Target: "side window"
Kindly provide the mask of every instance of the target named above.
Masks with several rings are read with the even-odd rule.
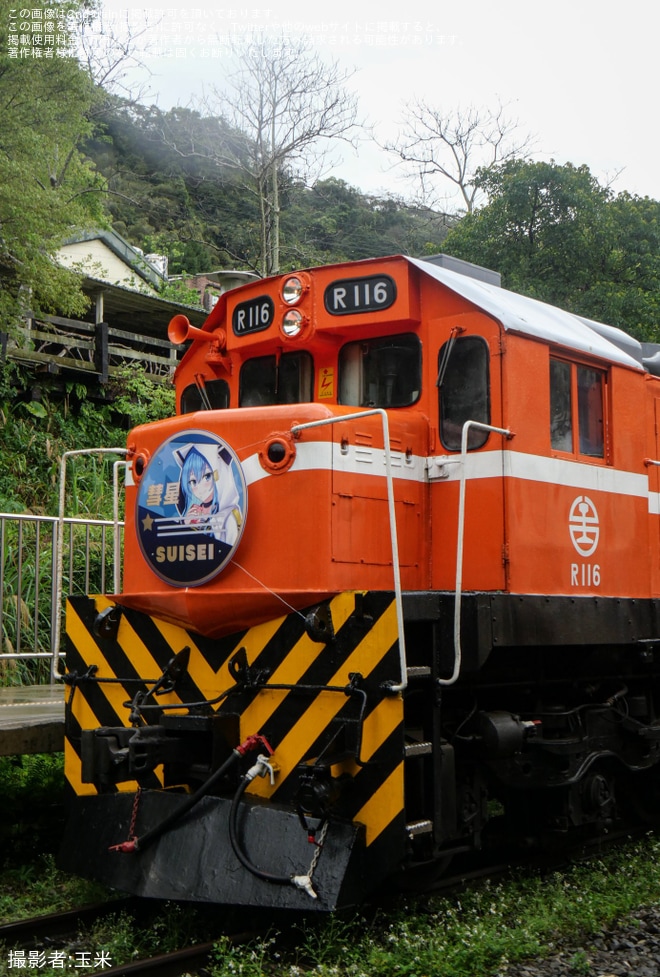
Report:
[[[365,340],[349,343],[342,347],[339,357],[339,403],[345,405],[384,408],[409,406],[419,398],[421,391],[421,345],[417,336],[408,334],[383,338]]]
[[[312,400],[313,369],[312,358],[308,353],[284,353],[278,358],[274,355],[254,358],[245,362],[241,368],[239,387],[239,403],[241,407],[279,404],[306,403]]]
[[[225,409],[229,407],[229,387],[225,380],[217,379],[206,381],[201,385],[192,384],[185,388],[181,396],[181,413],[184,414],[206,409],[207,410]]]
[[[603,459],[604,453],[603,395],[604,377],[603,372],[578,365],[577,372],[578,433],[579,443],[579,453]]]
[[[569,363],[550,358],[550,397],[551,419],[551,444],[554,449],[569,452],[573,451],[572,430],[572,406],[571,367]]]
[[[452,451],[460,450],[463,426],[468,419],[490,425],[489,349],[484,339],[476,335],[450,340],[441,347],[438,362],[438,372],[440,436],[443,447]],[[486,443],[490,432],[472,428],[468,435],[468,448],[473,449],[481,447]]]
[[[604,371],[551,357],[550,369],[551,445],[554,450],[596,458],[604,458],[604,398],[606,386],[606,375]]]

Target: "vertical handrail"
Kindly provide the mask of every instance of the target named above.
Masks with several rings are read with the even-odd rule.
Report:
[[[389,421],[386,411],[379,407],[336,417],[332,417],[295,425],[291,428],[292,434],[296,435],[303,430],[371,416],[380,416],[382,422],[386,471],[386,478],[394,583],[400,665],[401,671],[401,682],[389,686],[390,692],[403,692],[407,686],[407,660],[403,622],[403,612],[397,532],[389,434]]]
[[[509,439],[514,436],[510,430],[498,427],[473,420],[467,420],[464,424],[462,429],[457,534],[456,572],[455,585],[454,626],[453,632],[454,642],[454,667],[451,677],[447,679],[438,678],[438,684],[445,686],[453,685],[459,677],[462,659],[461,630],[462,579],[463,565],[465,513],[466,477],[467,444],[469,431],[473,428],[494,433],[498,433]]]
[[[119,477],[119,473],[120,467],[127,471],[128,465],[125,459],[121,459],[114,462],[113,467],[113,583],[114,593],[117,594],[121,591],[121,547],[119,509],[119,490],[120,486]]]
[[[22,635],[22,610],[23,572],[23,522],[21,521],[18,528],[17,567],[16,619],[16,635],[15,650],[17,654],[21,655]]]
[[[39,619],[39,613],[41,573],[41,523],[37,522],[35,529],[35,560],[34,583],[34,597],[33,626],[33,653],[37,653],[38,649]]]

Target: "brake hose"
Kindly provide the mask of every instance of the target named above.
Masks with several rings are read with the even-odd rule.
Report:
[[[266,776],[268,772],[272,773],[272,769],[266,756],[259,756],[256,763],[242,778],[232,800],[228,822],[230,842],[234,853],[239,862],[254,876],[264,881],[275,884],[290,885],[304,891],[313,899],[319,898],[313,887],[311,877],[317,862],[320,851],[320,846],[313,859],[308,874],[304,875],[279,875],[259,869],[249,858],[240,844],[237,826],[238,812],[241,799],[249,783],[257,776]]]
[[[246,753],[260,745],[264,745],[272,754],[272,750],[265,738],[259,735],[249,736],[241,745],[232,750],[231,754],[219,768],[191,795],[175,810],[158,824],[140,837],[135,837],[116,845],[111,846],[109,850],[129,853],[144,849],[147,845],[160,836],[203,799],[236,761]]]
[[[250,782],[259,772],[252,773],[255,768],[251,768],[242,778],[233,798],[229,816],[229,835],[232,848],[237,858],[250,873],[263,880],[278,884],[291,884],[291,876],[276,875],[257,868],[250,860],[241,847],[238,836],[237,825],[238,812],[242,796]]]

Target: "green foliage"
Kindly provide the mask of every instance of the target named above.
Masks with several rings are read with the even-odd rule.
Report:
[[[248,947],[237,948],[222,940],[217,949],[218,960],[212,971],[214,977],[266,974],[281,977],[476,977],[488,977],[505,971],[507,964],[550,954],[557,939],[578,941],[587,950],[573,954],[574,973],[588,974],[589,937],[642,904],[655,902],[660,875],[657,857],[660,852],[660,842],[652,835],[640,842],[631,843],[593,863],[582,863],[552,874],[517,872],[504,881],[488,881],[464,888],[458,894],[414,899],[379,912],[368,921],[359,914],[339,914],[302,922],[295,952],[282,953],[273,937],[253,941]]]
[[[31,381],[22,371],[10,365],[0,370],[0,429],[4,446],[0,459],[0,512],[53,516],[58,512],[61,460],[66,450],[123,447],[128,428],[170,415],[174,412],[174,391],[170,385],[152,380],[149,375],[133,367],[117,373],[109,385],[110,403],[94,404],[88,398],[85,386],[70,383],[63,397],[51,398],[42,391],[40,400],[16,400]],[[53,533],[50,523],[27,521],[8,521],[3,528],[0,650],[5,653],[26,652],[50,652]],[[68,461],[65,514],[110,520],[113,516],[113,466],[117,455],[95,454]],[[104,546],[101,531],[92,529],[79,539],[80,529],[70,528],[65,542],[72,555],[63,568],[63,586],[66,593],[81,593],[86,588],[101,592],[112,577],[112,547],[106,537]],[[48,679],[50,662],[44,659],[6,659],[0,662],[0,685],[34,684]]]
[[[273,967],[280,955],[276,949],[276,939],[272,935],[251,941],[247,946],[235,944],[230,937],[221,937],[214,946],[213,957],[214,964],[211,972],[214,977],[261,977],[275,972]]]
[[[104,118],[105,137],[88,142],[87,149],[112,191],[107,203],[115,229],[147,251],[167,254],[170,275],[196,274],[220,267],[258,269],[261,243],[261,217],[256,198],[238,182],[235,170],[221,159],[239,154],[246,141],[222,119],[204,118],[191,110],[178,108],[165,113],[154,107],[138,109],[116,101],[108,105]],[[280,235],[281,268],[289,269],[396,253],[437,253],[448,229],[444,217],[427,208],[415,207],[395,198],[364,195],[343,181],[332,178],[319,181],[312,188],[282,172],[280,179],[281,230]],[[167,292],[165,296],[177,298],[179,294]]]
[[[108,391],[113,401],[112,410],[124,418],[126,427],[130,428],[169,416],[175,413],[175,392],[172,385],[152,380],[149,375],[130,366],[124,366],[114,374],[108,385]]]
[[[329,178],[309,189],[299,184],[289,187],[285,198],[287,206],[282,218],[282,261],[284,269],[398,254],[426,254],[440,251],[447,232],[447,224],[444,217],[428,209],[414,207],[392,197],[381,198],[364,195],[341,180]]]
[[[0,461],[0,512],[26,512],[51,515],[57,512],[60,463],[65,450],[124,446],[127,431],[137,425],[174,414],[174,390],[170,384],[157,380],[135,366],[122,369],[108,384],[106,402],[95,403],[89,399],[86,388],[79,384],[69,384],[63,395],[51,395],[35,387],[26,372],[9,364],[0,369],[0,430],[4,447]],[[68,514],[107,518],[112,517],[112,456],[98,456],[93,458],[71,479]],[[37,401],[28,399],[36,394],[41,398]]]
[[[257,210],[244,195],[237,195],[231,171],[210,159],[208,155],[236,142],[237,137],[222,119],[204,119],[198,113],[179,107],[164,113],[155,106],[145,107],[115,99],[107,101],[101,118],[103,135],[97,133],[86,143],[86,150],[106,179],[109,192],[106,203],[114,229],[141,246],[146,253],[163,253],[169,257],[169,275],[195,274],[222,266],[233,267],[233,252],[224,251],[225,240],[241,239],[245,226],[258,218]]]
[[[543,300],[577,313],[621,327],[641,340],[656,341],[660,336],[660,203],[623,193],[617,196],[597,182],[587,167],[515,160],[481,173],[479,186],[488,193],[489,203],[461,220],[448,236],[444,246],[447,253],[500,271],[505,287]]]
[[[569,962],[571,973],[577,977],[585,977],[591,972],[591,966],[587,955],[584,950],[577,950]]]
[[[57,842],[52,836],[52,820],[56,812],[56,805],[61,804],[64,788],[63,759],[61,754],[39,754],[35,755],[0,757],[0,790],[3,800],[4,815],[0,822],[0,869],[19,867],[21,860],[30,860],[36,852],[40,854],[47,850],[52,850]]]
[[[192,306],[201,307],[200,293],[186,284],[185,278],[189,277],[189,273],[183,272],[183,280],[176,281],[172,281],[162,288],[160,292],[160,296],[165,299]]]
[[[99,195],[105,184],[89,161],[78,151],[78,143],[89,127],[87,117],[96,95],[88,75],[72,56],[47,59],[10,57],[5,42],[0,47],[0,109],[3,120],[0,141],[0,318],[6,330],[25,309],[79,316],[87,306],[76,275],[56,265],[53,258],[62,241],[76,228],[93,226],[104,219]],[[83,0],[56,0],[51,6],[57,17],[78,11]],[[10,2],[0,0],[0,16],[5,27],[9,22]]]

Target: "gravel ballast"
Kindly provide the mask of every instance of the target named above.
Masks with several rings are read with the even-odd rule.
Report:
[[[547,957],[507,965],[498,971],[498,977],[660,977],[660,905],[640,909],[628,915],[618,923],[607,927],[583,940],[574,939],[564,945],[557,946]]]

